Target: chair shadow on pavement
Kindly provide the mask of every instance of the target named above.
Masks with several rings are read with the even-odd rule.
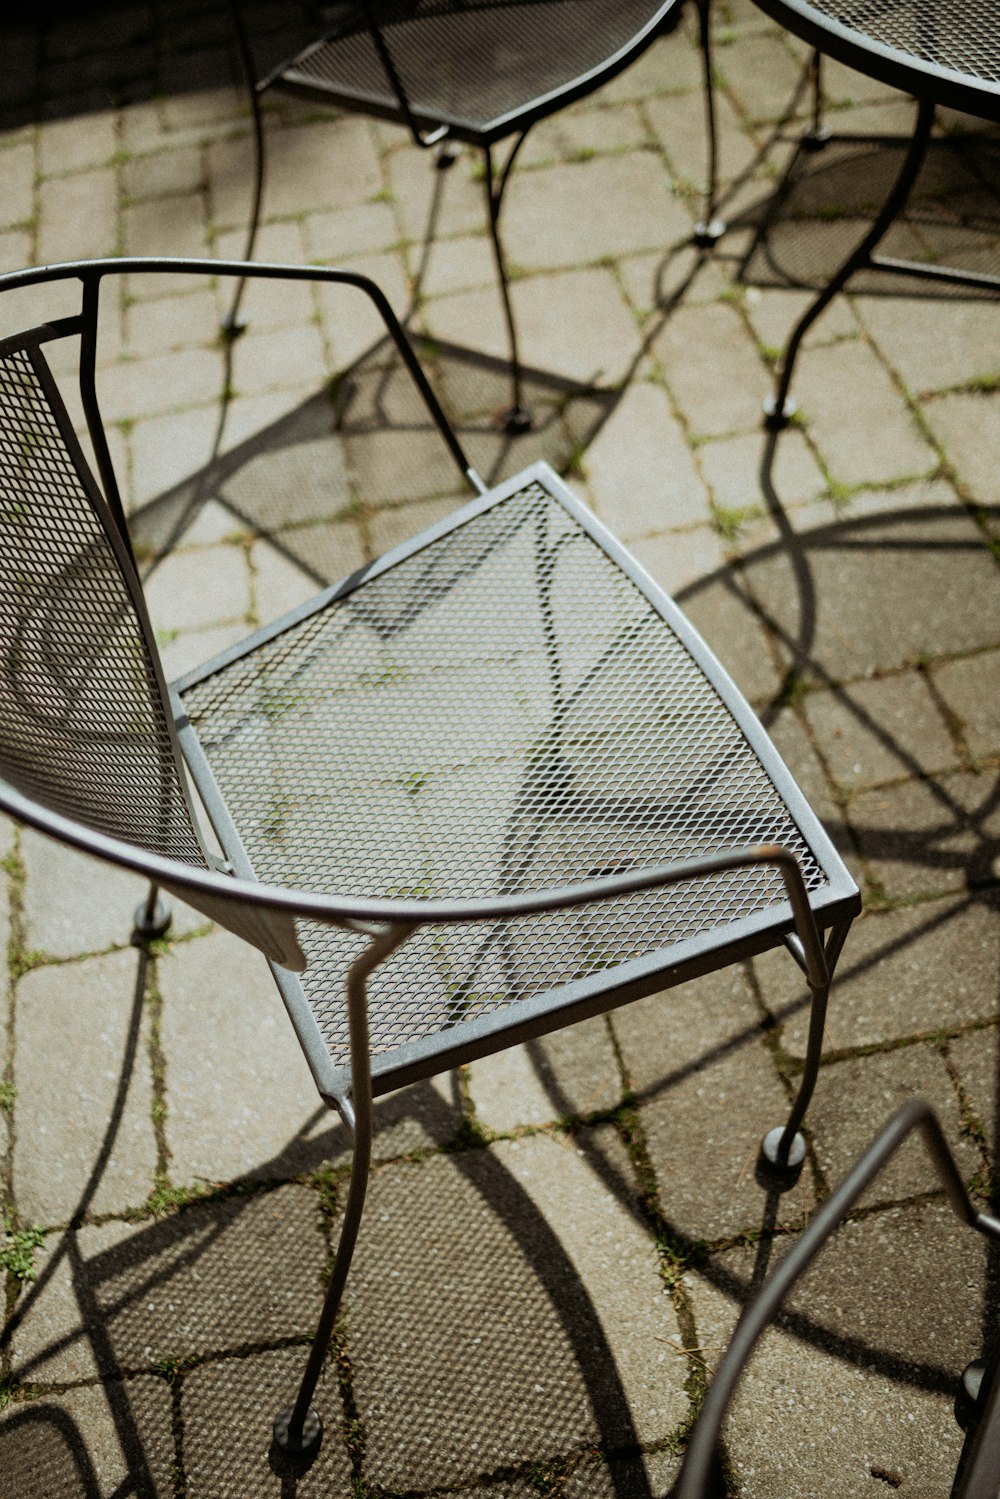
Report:
[[[175,549],[210,500],[223,505],[233,518],[233,529],[262,535],[320,587],[344,575],[342,546],[345,523],[375,537],[424,523],[429,505],[444,513],[472,496],[458,481],[452,461],[391,344],[378,341],[330,384],[264,428],[230,444],[229,400],[221,400],[212,455],[198,470],[139,509],[130,522],[134,540],[144,553],[159,558]],[[514,438],[498,429],[493,416],[503,402],[508,374],[506,363],[460,346],[411,335],[411,342],[433,382],[472,462],[489,485],[542,457],[563,473],[594,437],[621,393],[527,367],[524,390],[536,420],[531,432]],[[408,520],[406,506],[416,506],[416,519]]]
[[[736,282],[749,286],[819,289],[826,284],[860,239],[895,182],[908,141],[907,135],[833,135],[821,150],[810,149],[808,143],[796,145],[777,187],[733,218],[730,228],[756,231],[736,270]],[[934,139],[909,202],[889,231],[877,253],[932,266],[991,275],[1000,274],[1000,129],[974,125],[971,130]],[[996,289],[960,286],[884,270],[857,272],[850,290],[867,295],[922,297],[995,297]]]
[[[270,1419],[293,1389],[321,1298],[323,1276],[346,1176],[345,1131],[335,1122],[296,1152],[308,1169],[291,1179],[274,1177],[265,1162],[253,1176],[211,1191],[168,1216],[63,1233],[34,1285],[24,1290],[4,1333],[17,1380],[66,1386],[67,1410],[43,1400],[14,1409],[0,1425],[0,1493],[4,1499],[170,1493],[180,1471],[194,1492],[241,1495],[259,1492],[349,1492],[353,1473],[396,1470],[387,1487],[416,1487],[401,1479],[412,1463],[430,1465],[447,1481],[528,1467],[538,1453],[596,1444],[607,1450],[636,1450],[635,1428],[600,1318],[559,1240],[523,1188],[489,1150],[455,1148],[428,1160],[399,1159],[376,1169],[347,1307],[320,1395],[327,1422],[327,1439],[308,1479],[268,1448]],[[418,1129],[427,1142],[455,1143],[462,1116],[428,1083],[381,1101],[376,1112],[379,1137]],[[84,1217],[114,1143],[135,1058],[134,1040],[147,984],[147,958],[138,954],[133,1027],[122,1065],[118,1099],[96,1164],[71,1221]],[[449,1268],[464,1265],[467,1273],[449,1284]],[[124,1466],[128,1480],[108,1483]]]

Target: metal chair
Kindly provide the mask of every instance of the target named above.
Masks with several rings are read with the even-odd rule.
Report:
[[[97,399],[94,368],[99,293],[105,276],[171,272],[323,281],[351,286],[374,302],[460,474],[482,491],[384,297],[368,279],[345,271],[223,262],[120,259],[50,267],[0,277],[0,289],[79,280],[81,311],[0,342],[0,807],[19,820],[152,882],[137,937],[166,929],[158,888],[170,891],[265,953],[320,1093],[355,1136],[351,1185],[332,1279],[299,1397],[274,1425],[278,1445],[298,1455],[316,1450],[322,1426],[309,1404],[328,1344],[361,1218],[371,1150],[373,1096],[784,943],[807,978],[813,997],[808,1056],[788,1120],[765,1137],[761,1165],[782,1185],[794,1180],[805,1150],[798,1128],[817,1074],[830,974],[859,903],[857,888],[744,700],[682,615],[544,463],[529,468],[186,677],[166,688],[130,547]],[[50,343],[80,337],[80,390],[102,485],[91,475],[45,355]],[[222,851],[213,853],[188,788],[190,777]]]
[[[249,86],[254,123],[256,178],[245,259],[251,259],[262,205],[265,164],[261,96],[270,89],[403,125],[420,148],[437,150],[437,167],[446,169],[455,159],[454,142],[482,151],[487,212],[510,347],[512,400],[502,419],[507,432],[528,431],[532,418],[524,403],[518,340],[499,222],[506,185],[526,135],[535,123],[601,86],[633,61],[670,23],[675,0],[529,0],[352,0],[337,6],[324,34],[258,81],[239,0],[231,0],[234,26]],[[495,163],[494,147],[511,136],[515,138],[501,167]],[[239,330],[239,291],[226,325],[231,333]]]
[[[779,1314],[782,1303],[864,1193],[913,1131],[919,1130],[956,1217],[994,1242],[1000,1242],[1000,1219],[973,1207],[933,1109],[923,1100],[912,1100],[899,1109],[881,1130],[844,1179],[821,1206],[782,1261],[743,1312],[714,1377],[687,1450],[673,1499],[710,1499],[728,1492],[716,1464],[716,1447],[728,1406],[758,1341]],[[977,1359],[964,1369],[959,1407],[967,1424],[967,1439],[952,1492],[953,1499],[995,1499],[1000,1485],[1000,1340],[988,1359]]]

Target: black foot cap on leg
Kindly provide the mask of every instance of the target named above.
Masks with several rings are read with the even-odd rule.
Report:
[[[795,401],[787,396],[779,410],[775,396],[769,396],[763,401],[764,426],[766,430],[774,432],[783,430],[787,427],[799,409]]]
[[[789,1150],[783,1155],[781,1151],[781,1144],[785,1134],[785,1127],[779,1126],[767,1133],[762,1142],[756,1170],[757,1180],[764,1186],[786,1190],[795,1185],[800,1176],[806,1152],[805,1140],[800,1131],[793,1136]]]
[[[439,171],[445,171],[451,168],[460,155],[460,147],[451,141],[443,142],[436,147],[434,166]]]
[[[134,917],[134,924],[130,940],[133,945],[140,946],[164,937],[171,925],[172,913],[170,905],[162,896],[158,896],[151,914],[148,908],[148,903],[144,901],[135,908]]]
[[[801,146],[803,150],[811,152],[818,152],[824,149],[829,143],[831,139],[831,132],[827,127],[821,126],[811,130],[801,138]]]
[[[533,419],[530,411],[520,406],[514,405],[500,413],[499,424],[502,430],[512,435],[521,435],[533,429]]]
[[[987,1364],[985,1359],[977,1359],[968,1364],[962,1373],[960,1388],[955,1400],[954,1412],[957,1423],[964,1431],[971,1425],[976,1414]]]
[[[720,217],[714,217],[707,221],[701,220],[696,223],[693,230],[692,241],[697,248],[710,249],[714,247],[726,232],[726,223]]]
[[[294,1407],[290,1406],[282,1410],[275,1419],[273,1425],[273,1438],[276,1445],[290,1457],[303,1460],[312,1459],[318,1451],[322,1440],[323,1430],[322,1422],[316,1411],[311,1408],[307,1411],[301,1433],[293,1436],[289,1430]]]
[[[220,338],[224,344],[231,344],[244,334],[248,326],[247,321],[238,316],[234,319],[230,314],[220,321]]]

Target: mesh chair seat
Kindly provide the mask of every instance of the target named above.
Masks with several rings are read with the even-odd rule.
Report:
[[[605,70],[611,57],[629,46],[663,6],[650,0],[621,0],[610,6],[603,0],[482,0],[457,6],[454,0],[414,0],[381,7],[380,23],[385,42],[414,116],[421,121],[448,125],[454,135],[478,144],[518,125],[526,115],[599,68]],[[266,85],[397,119],[401,118],[398,99],[360,7],[350,7],[345,19],[269,76]]]
[[[265,881],[346,896],[499,897],[758,843],[781,843],[798,856],[808,889],[820,892],[827,878],[755,751],[678,631],[542,480],[537,477],[376,575],[263,632],[249,648],[184,680],[179,693],[256,875]],[[754,917],[785,898],[777,872],[757,867],[592,907],[503,923],[423,929],[379,970],[368,992],[373,1051],[386,1052],[460,1025],[610,968],[665,961],[666,950]],[[353,934],[303,922],[299,939],[310,963],[301,981],[335,1063],[349,1060],[342,972],[365,944]]]

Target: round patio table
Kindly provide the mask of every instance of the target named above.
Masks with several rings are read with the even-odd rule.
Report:
[[[802,316],[788,341],[774,395],[765,404],[768,427],[783,427],[794,410],[787,391],[803,335],[856,270],[868,267],[904,272],[929,278],[1000,289],[994,276],[875,256],[874,251],[906,202],[926,155],[936,106],[941,105],[1000,124],[1000,28],[982,0],[754,0],[762,11],[821,53],[890,86],[912,94],[919,101],[915,128],[896,182],[866,235]]]

